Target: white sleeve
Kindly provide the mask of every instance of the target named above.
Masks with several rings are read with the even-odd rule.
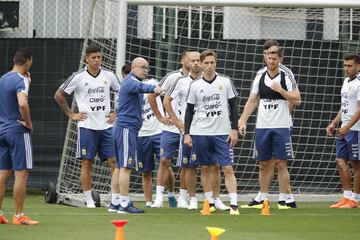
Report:
[[[259,82],[262,75],[260,74],[256,76],[252,84],[251,89],[251,93],[258,94],[259,92]]]
[[[228,98],[229,99],[233,98],[239,95],[235,88],[235,87],[232,80],[228,78],[227,90],[227,94]]]
[[[285,76],[285,81],[287,89],[288,92],[292,92],[293,91],[297,89],[294,87],[294,82],[291,80],[290,79],[288,75]]]
[[[110,73],[111,86],[110,86],[113,91],[119,91],[120,89],[120,85],[121,87],[120,81],[117,76],[113,73]]]
[[[357,100],[360,101],[360,85],[357,89]]]
[[[60,87],[60,89],[61,89],[66,92],[66,93],[70,95],[76,88],[78,84],[78,74],[75,73],[69,77]]]

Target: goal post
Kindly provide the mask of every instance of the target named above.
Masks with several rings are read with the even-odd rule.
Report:
[[[301,1],[277,0],[271,1],[249,0],[199,1],[179,0],[158,1],[144,0],[94,0],[93,17],[94,21],[87,20],[89,33],[84,44],[96,44],[102,47],[104,67],[113,71],[120,75],[121,67],[124,63],[129,63],[134,57],[141,56],[148,59],[150,67],[149,77],[160,79],[168,72],[179,68],[179,57],[184,49],[193,48],[201,51],[209,48],[217,51],[217,72],[231,77],[240,95],[240,113],[243,108],[250,91],[251,82],[257,70],[264,66],[262,48],[266,39],[277,39],[284,49],[284,65],[291,69],[294,74],[302,96],[302,105],[294,110],[293,115],[294,124],[292,137],[295,159],[288,162],[293,192],[328,196],[341,193],[341,185],[335,163],[335,139],[326,136],[325,128],[340,108],[340,90],[343,78],[342,58],[347,51],[360,52],[360,2],[351,0],[337,1]],[[259,191],[257,163],[252,157],[255,123],[255,116],[249,119],[247,137],[239,139],[235,149],[235,161],[234,168],[240,196]],[[75,158],[76,129],[72,123],[68,126],[57,186],[57,193],[65,200],[71,195],[82,196],[79,178],[79,162]],[[110,179],[108,166],[96,160],[92,166],[93,188],[100,193],[103,205],[107,200],[110,189]],[[131,176],[131,194],[142,194],[141,175],[135,172]],[[269,192],[278,193],[278,186],[275,179]],[[176,168],[176,190],[179,185],[178,173]],[[201,192],[200,180],[196,191]],[[156,177],[156,171],[153,176],[154,184]],[[221,191],[225,190],[224,183]]]

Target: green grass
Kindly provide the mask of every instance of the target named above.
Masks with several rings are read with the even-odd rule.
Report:
[[[108,213],[106,208],[89,209],[58,205],[45,204],[41,195],[27,195],[25,207],[26,214],[41,222],[36,226],[28,226],[0,225],[0,240],[6,240],[21,239],[50,240],[113,240],[115,236],[115,227],[111,224],[111,220],[124,219],[129,220],[129,224],[125,227],[126,240],[143,240],[147,239],[162,240],[206,240],[210,238],[205,226],[211,226],[220,227],[226,229],[225,234],[221,235],[220,240],[273,239],[311,239],[322,240],[357,239],[359,235],[359,225],[360,209],[328,209],[329,203],[298,203],[298,209],[284,210],[277,210],[275,204],[271,205],[271,216],[259,216],[259,210],[251,209],[241,209],[241,216],[231,216],[223,212],[214,214],[210,216],[201,216],[198,211],[165,208],[161,209],[148,209],[145,214],[137,215],[121,215],[114,213]],[[3,210],[10,221],[13,213],[11,196],[7,195],[4,200]],[[134,205],[142,206],[141,202]]]

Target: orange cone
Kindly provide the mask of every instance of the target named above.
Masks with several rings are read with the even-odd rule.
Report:
[[[261,211],[261,215],[268,216],[270,215],[269,203],[268,199],[265,199],[263,203],[263,205]]]
[[[125,240],[124,227],[128,222],[128,220],[115,220],[111,222],[116,226],[116,233],[115,240]]]
[[[209,200],[205,199],[203,205],[203,209],[201,210],[201,214],[204,215],[211,215],[209,202],[207,201]]]

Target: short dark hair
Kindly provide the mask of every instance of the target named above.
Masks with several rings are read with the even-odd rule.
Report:
[[[18,50],[17,51],[14,56],[13,61],[15,65],[24,65],[27,61],[32,59],[32,53],[30,49],[28,48],[22,48]]]
[[[213,50],[208,49],[208,50],[203,51],[200,56],[200,60],[202,63],[207,56],[212,56],[216,59],[217,57],[216,52]]]
[[[186,53],[193,52],[196,50],[190,48],[188,48],[184,50],[181,55],[181,59],[182,59],[188,54]]]
[[[280,45],[277,40],[273,39],[270,39],[266,40],[265,44],[264,42],[263,50],[268,50],[270,47],[275,46],[280,47]]]
[[[354,53],[349,53],[344,56],[344,60],[352,60],[356,63],[354,64],[360,64],[360,56],[358,54]]]
[[[101,48],[97,45],[91,45],[87,47],[85,51],[85,54],[88,55],[92,53],[94,53],[101,52]]]
[[[129,64],[124,64],[121,69],[121,71],[123,75],[126,74],[126,75],[130,73],[131,71],[131,65]]]

